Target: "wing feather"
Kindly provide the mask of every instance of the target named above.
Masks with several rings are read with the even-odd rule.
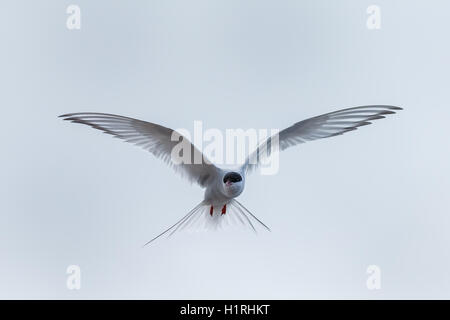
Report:
[[[290,147],[309,141],[341,135],[347,132],[357,130],[357,128],[371,124],[371,121],[385,118],[386,115],[393,114],[402,108],[394,106],[382,105],[371,105],[367,106],[354,107],[328,113],[298,122],[278,133],[278,147],[280,151],[284,150]],[[262,158],[269,156],[271,153],[271,142],[275,140],[273,135],[261,143],[258,147],[247,159],[243,166],[246,173],[250,173],[260,166]]]
[[[180,141],[172,141],[172,135],[174,130],[157,124],[118,115],[102,113],[87,113],[72,113],[59,116],[64,120],[87,125],[130,143],[141,147],[161,159],[170,166],[177,172],[192,182],[195,182],[204,188],[213,179],[217,173],[217,167],[210,163],[206,158],[193,144],[189,142],[191,150],[191,162],[178,164],[172,161],[171,153],[174,147]],[[202,163],[198,164],[194,162],[194,159],[202,159]],[[180,139],[187,139],[183,137]]]

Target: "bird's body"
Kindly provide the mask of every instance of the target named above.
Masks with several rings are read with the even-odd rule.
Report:
[[[217,176],[213,179],[213,183],[212,183],[206,187],[204,197],[204,202],[214,207],[219,207],[223,206],[227,204],[233,199],[239,196],[243,192],[245,184],[245,175],[241,172],[229,171],[222,169],[218,168],[217,172]],[[228,185],[224,181],[228,175],[234,175],[238,176],[239,181],[236,181]]]
[[[222,169],[213,164],[192,144],[181,135],[181,141],[187,143],[190,153],[190,161],[179,162],[174,160],[172,152],[180,141],[173,138],[175,131],[160,125],[131,118],[116,115],[100,113],[77,113],[62,115],[63,120],[85,124],[126,141],[142,147],[174,168],[179,173],[191,181],[205,188],[204,199],[185,216],[170,228],[151,240],[147,244],[167,233],[171,234],[199,222],[204,226],[211,227],[218,227],[225,223],[237,222],[250,227],[256,231],[255,224],[270,230],[239,202],[235,199],[244,191],[246,176],[261,165],[262,159],[269,156],[276,141],[277,151],[308,141],[340,135],[371,123],[370,121],[384,118],[386,115],[395,113],[394,110],[402,110],[397,106],[372,105],[345,109],[321,115],[301,121],[279,132],[277,136],[270,137],[260,144],[257,149],[248,156],[244,164],[233,170]],[[194,159],[203,159],[200,163]]]

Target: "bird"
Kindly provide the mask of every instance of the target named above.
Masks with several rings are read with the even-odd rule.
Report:
[[[277,142],[278,151],[310,141],[337,136],[370,124],[375,120],[381,119],[402,109],[401,107],[388,105],[369,105],[347,108],[327,113],[300,121],[284,129],[273,135],[264,140],[257,148],[248,155],[243,164],[234,169],[227,169],[221,168],[209,161],[202,152],[183,136],[181,137],[187,144],[190,149],[192,159],[200,157],[203,161],[187,161],[183,162],[175,161],[171,155],[172,149],[180,142],[172,139],[175,130],[163,126],[158,124],[119,115],[105,113],[87,112],[71,113],[60,115],[63,120],[90,126],[112,136],[141,147],[166,163],[182,176],[192,183],[197,184],[205,190],[203,200],[174,224],[144,244],[145,246],[165,235],[169,236],[188,227],[200,224],[204,226],[217,228],[225,223],[240,223],[257,232],[255,225],[269,231],[271,229],[253,214],[236,199],[244,190],[247,176],[261,166],[262,159],[271,155],[270,145],[273,140]]]

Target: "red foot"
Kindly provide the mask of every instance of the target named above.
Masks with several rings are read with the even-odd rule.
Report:
[[[210,209],[210,214],[212,217],[213,213],[213,206],[211,206]]]
[[[226,214],[226,204],[225,204],[222,209],[221,214],[223,214],[221,215]]]

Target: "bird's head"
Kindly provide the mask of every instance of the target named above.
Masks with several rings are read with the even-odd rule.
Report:
[[[243,177],[240,173],[236,172],[229,172],[224,175],[223,180],[223,187],[225,195],[232,198],[236,197],[241,194],[244,188],[244,181]]]

